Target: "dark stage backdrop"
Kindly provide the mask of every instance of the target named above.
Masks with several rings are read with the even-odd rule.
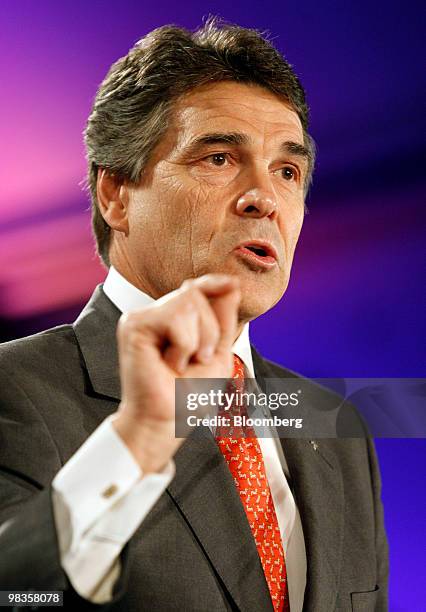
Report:
[[[426,100],[422,67],[423,8],[421,2],[339,2],[323,1],[202,2],[61,1],[6,0],[0,4],[1,123],[0,174],[0,340],[5,340],[73,319],[105,272],[96,259],[91,238],[87,196],[82,188],[85,166],[81,134],[97,86],[111,63],[148,31],[167,22],[194,28],[209,12],[246,26],[270,31],[279,47],[296,68],[306,88],[312,112],[312,133],[318,145],[318,166],[290,286],[280,305],[252,325],[252,340],[265,355],[307,376],[408,377],[425,375],[425,351],[424,164],[421,137],[425,132],[424,108]],[[391,556],[391,611],[424,610],[426,536],[424,527],[426,446],[423,440],[377,440],[383,478],[383,495]]]

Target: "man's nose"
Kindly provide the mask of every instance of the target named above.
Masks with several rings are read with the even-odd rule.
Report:
[[[273,221],[278,214],[276,198],[274,194],[270,190],[263,187],[257,187],[251,189],[243,194],[238,200],[236,206],[236,211],[238,215],[256,218],[270,217]]]

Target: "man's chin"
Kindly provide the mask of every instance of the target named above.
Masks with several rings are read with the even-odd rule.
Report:
[[[258,286],[257,288],[254,286],[246,287],[243,282],[241,285],[241,300],[239,310],[239,315],[240,321],[245,322],[253,320],[269,311],[272,308],[279,302],[284,292],[284,289],[279,291],[271,291],[271,288],[265,289],[265,286]]]
[[[240,280],[241,298],[239,313],[240,321],[245,322],[255,319],[268,311],[279,302],[286,290],[288,283],[288,278],[283,278],[283,272],[282,268],[276,267],[275,269],[267,271],[259,270],[253,270],[235,257],[232,261],[228,260],[225,265],[215,269],[215,272],[229,274],[237,276]],[[208,272],[213,272],[211,268]]]

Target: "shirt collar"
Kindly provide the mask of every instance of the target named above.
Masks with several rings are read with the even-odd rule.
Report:
[[[106,279],[103,285],[103,290],[106,295],[121,312],[124,313],[147,306],[155,301],[152,297],[143,292],[128,281],[111,265]],[[245,323],[242,331],[233,346],[233,351],[244,363],[248,376],[254,378],[254,369],[251,349],[249,337],[249,323]]]

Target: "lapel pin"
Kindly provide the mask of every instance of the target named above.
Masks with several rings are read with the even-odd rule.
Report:
[[[316,440],[310,440],[310,444],[311,444],[315,452],[316,451],[318,450],[318,444],[314,441]]]

